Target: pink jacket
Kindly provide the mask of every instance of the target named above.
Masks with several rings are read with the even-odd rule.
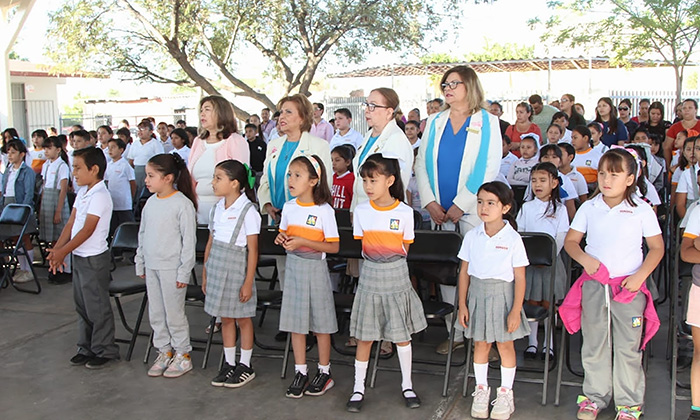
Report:
[[[249,145],[242,136],[234,132],[230,137],[225,140],[226,144],[216,150],[215,154],[217,163],[230,159],[234,159],[246,164],[250,164],[250,154]],[[205,148],[203,140],[198,137],[196,137],[193,142],[189,158],[188,167],[190,173],[192,172],[195,164],[204,152]]]
[[[646,296],[647,300],[643,314],[644,318],[644,335],[641,347],[642,351],[659,329],[660,321],[656,312],[651,294],[648,289],[645,282],[637,292],[631,292],[620,286],[626,276],[610,278],[608,270],[602,263],[597,272],[592,276],[584,272],[576,281],[568,293],[559,309],[559,314],[565,327],[571,335],[579,331],[581,327],[582,295],[582,286],[585,281],[594,280],[604,285],[610,285],[613,292],[613,301],[625,304],[632,302],[638,292],[641,292]]]

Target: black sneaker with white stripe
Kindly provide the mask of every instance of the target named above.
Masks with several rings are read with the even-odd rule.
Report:
[[[305,392],[306,395],[315,396],[321,396],[328,390],[334,386],[334,381],[331,376],[330,371],[328,373],[324,373],[319,370],[307,388]]]
[[[223,366],[216,377],[211,381],[211,385],[218,387],[222,387],[229,378],[233,375],[236,366],[232,366],[225,362]]]
[[[287,390],[285,396],[289,398],[296,398],[294,399],[302,398],[307,387],[308,383],[308,376],[301,373],[297,371],[294,378],[292,383]]]
[[[255,373],[253,369],[241,363],[238,363],[232,373],[230,377],[227,378],[223,386],[227,388],[235,388],[242,387],[255,378]]]

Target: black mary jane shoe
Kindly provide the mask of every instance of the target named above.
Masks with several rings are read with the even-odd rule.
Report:
[[[348,401],[346,405],[346,410],[349,412],[355,413],[359,413],[361,409],[364,399],[364,394],[360,392],[353,392],[353,393]],[[356,401],[352,400],[352,396],[356,395],[355,394],[361,395],[361,399]]]
[[[529,360],[535,360],[537,357],[537,346],[531,345],[529,345],[523,353],[524,359]],[[534,351],[529,351],[530,349],[534,349]]]
[[[412,409],[419,408],[421,404],[421,400],[420,399],[417,395],[413,397],[408,397],[406,396],[406,392],[413,392],[415,395],[415,391],[412,390],[414,389],[407,389],[402,391],[402,395],[404,399],[406,407]]]

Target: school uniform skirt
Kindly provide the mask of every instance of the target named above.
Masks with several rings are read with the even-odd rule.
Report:
[[[33,209],[30,214],[27,228],[25,232],[26,235],[37,232],[37,224],[36,215]],[[4,207],[10,204],[15,204],[16,202],[15,197],[4,197],[2,208],[0,209],[0,213]],[[21,231],[21,226],[18,226],[12,229],[11,235],[10,233],[9,236],[14,236],[19,235]]]
[[[285,282],[281,307],[279,330],[283,331],[301,334],[307,334],[311,331],[316,333],[331,334],[337,332],[338,328],[333,295],[327,263],[325,259],[311,259],[303,258],[293,254],[287,254],[285,266]]]
[[[549,300],[550,288],[550,268],[542,266],[528,266],[526,269],[526,285],[525,300],[544,301]],[[554,293],[555,299],[559,299],[564,298],[567,278],[565,268],[562,260],[559,255],[556,260],[555,269],[555,274]]]
[[[513,305],[514,295],[514,283],[496,279],[481,279],[471,275],[467,299],[467,306],[469,313],[469,318],[465,336],[473,340],[491,343],[512,341],[530,335],[530,330],[524,310],[521,310],[521,318],[519,327],[512,333],[508,333],[507,318]]]
[[[380,263],[365,260],[361,267],[359,281],[351,313],[350,335],[362,341],[372,341],[383,340],[397,343],[411,340],[411,335],[421,331],[428,327],[422,304],[411,284],[406,260],[402,258],[396,261]]]
[[[206,283],[205,312],[212,316],[228,318],[251,318],[256,316],[257,298],[256,287],[253,283],[251,299],[244,303],[240,303],[239,296],[240,290],[244,283],[247,269],[247,248],[220,241],[213,240],[208,259],[205,265],[207,274]],[[233,243],[238,235],[234,235]]]
[[[55,225],[53,221],[55,211],[58,204],[60,189],[45,187],[43,194],[40,211],[39,218],[40,237],[47,242],[53,242],[57,241],[70,216],[67,197],[64,201],[61,211],[61,222]]]

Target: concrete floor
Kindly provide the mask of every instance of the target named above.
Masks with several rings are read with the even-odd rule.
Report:
[[[332,352],[335,387],[324,396],[289,400],[283,395],[291,379],[291,367],[287,379],[280,379],[281,358],[255,357],[263,355],[279,357],[281,352],[255,349],[253,363],[257,377],[246,387],[236,390],[211,387],[209,382],[216,373],[222,346],[215,344],[207,369],[200,369],[203,352],[193,351],[195,370],[178,379],[150,378],[146,375],[148,366],[142,362],[147,342],[147,337],[139,337],[131,362],[122,361],[108,369],[95,371],[69,366],[68,359],[74,355],[76,335],[71,285],[49,285],[46,281],[46,269],[37,268],[44,289],[40,295],[21,294],[11,288],[0,290],[0,350],[3,354],[0,394],[0,419],[118,419],[130,417],[144,419],[358,419],[468,419],[471,397],[461,398],[461,387],[464,371],[462,366],[452,371],[448,398],[441,398],[442,377],[416,373],[413,377],[414,387],[424,402],[420,409],[410,410],[404,407],[400,392],[400,373],[380,371],[375,389],[368,388],[362,414],[346,413],[344,406],[352,390],[353,374],[352,357]],[[653,341],[653,356],[650,361],[647,379],[645,419],[669,419],[670,384],[665,353],[668,304],[659,311],[663,326]],[[555,375],[553,371],[548,406],[541,406],[541,385],[518,383],[514,386],[516,411],[512,419],[575,419],[575,399],[581,388],[563,387],[560,407],[553,407]],[[436,326],[429,328],[422,341],[414,340],[414,358],[445,359],[433,352],[434,346],[446,337],[444,329]],[[203,338],[208,319],[201,308],[189,307],[188,313],[193,337]],[[277,322],[277,313],[272,311],[256,334],[260,340],[272,344]],[[139,297],[125,300],[128,320],[134,321],[140,301]],[[684,419],[688,416],[689,402],[680,401],[676,419]],[[121,263],[114,276],[132,275],[133,267]],[[614,410],[608,409],[599,416],[600,420],[614,419]],[[498,386],[498,371],[491,369],[491,387]],[[399,366],[396,357],[381,362],[386,366]],[[126,338],[126,333],[117,320],[117,336]],[[414,364],[415,369],[439,369],[439,367]],[[455,352],[456,359],[464,359],[464,350]],[[335,340],[342,345],[346,337],[340,336]],[[146,318],[141,330],[149,331]],[[520,371],[518,377],[534,376]],[[565,380],[578,379],[567,373]],[[126,345],[121,345],[123,358],[126,352]],[[315,357],[315,350],[310,350],[309,357]],[[315,367],[309,363],[313,375]]]

